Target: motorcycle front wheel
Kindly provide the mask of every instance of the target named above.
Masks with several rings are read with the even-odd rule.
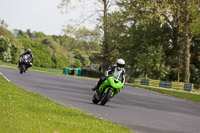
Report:
[[[106,92],[108,93],[103,94],[103,95],[102,99],[100,103],[101,105],[105,105],[109,100],[111,96],[112,92],[112,90],[110,89]]]
[[[20,74],[22,74],[23,73],[25,69],[25,65],[23,64],[21,65],[20,66]]]

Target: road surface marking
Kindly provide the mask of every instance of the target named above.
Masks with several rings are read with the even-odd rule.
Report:
[[[1,75],[9,82],[11,82],[7,77],[3,75],[4,74],[0,72],[0,76]]]

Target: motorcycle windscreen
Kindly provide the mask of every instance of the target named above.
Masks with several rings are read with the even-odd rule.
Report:
[[[108,77],[108,79],[107,80],[110,85],[114,88],[118,89],[122,88],[123,85],[122,85],[121,81],[116,79],[113,77]]]

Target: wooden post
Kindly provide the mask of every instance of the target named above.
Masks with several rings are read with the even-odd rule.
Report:
[[[74,76],[76,76],[76,68],[74,68]]]

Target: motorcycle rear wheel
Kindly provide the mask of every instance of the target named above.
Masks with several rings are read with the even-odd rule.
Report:
[[[92,101],[94,104],[98,104],[99,102],[100,101],[96,98],[96,94],[94,94],[92,100]]]

